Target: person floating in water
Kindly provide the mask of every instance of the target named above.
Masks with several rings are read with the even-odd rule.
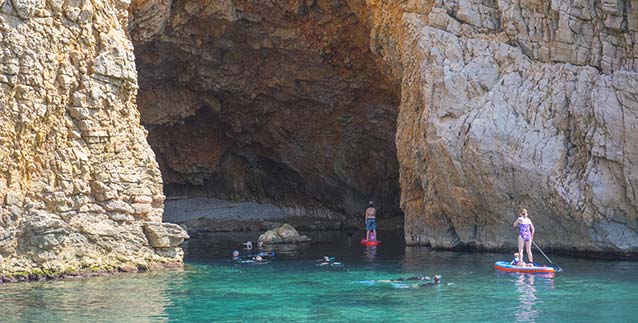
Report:
[[[365,216],[366,236],[366,240],[370,241],[375,240],[377,239],[376,232],[376,209],[374,206],[374,202],[370,201],[365,211]]]
[[[432,279],[431,277],[421,275],[404,278],[399,278],[387,280],[383,280],[367,281],[365,282],[380,283],[391,283],[394,287],[403,288],[429,287],[442,284],[442,276],[439,274],[435,274]],[[400,282],[402,284],[396,284]],[[444,285],[450,285],[449,283]]]
[[[440,285],[442,282],[442,276],[438,274],[436,275],[434,275],[432,280],[429,282],[422,284],[417,285],[420,287],[431,287],[436,285]]]
[[[262,264],[266,264],[270,262],[265,258],[259,255],[255,255],[255,256],[250,257],[252,258],[242,260],[241,263],[245,263]]]
[[[238,250],[234,250],[232,254],[232,259],[235,260],[240,260],[241,258],[240,259],[240,254]]]
[[[269,252],[263,251],[258,253],[257,255],[258,255],[262,257],[275,257],[275,251],[273,250]]]
[[[418,281],[431,280],[431,278],[427,276],[419,275],[420,276],[416,276],[404,278],[400,278],[393,280],[392,281],[392,282],[411,281]]]
[[[527,209],[522,208],[519,213],[519,216],[513,224],[514,227],[518,226],[519,229],[518,246],[520,256],[520,260],[523,261],[523,247],[527,253],[529,263],[533,264],[533,257],[531,247],[535,231],[534,226],[532,222],[528,217]]]
[[[252,241],[247,241],[243,243],[245,249],[251,250],[253,248],[252,243]]]
[[[416,281],[424,281],[431,280],[431,278],[427,276],[419,275],[420,276],[403,277],[387,280],[376,280],[376,282],[385,283],[405,282]]]
[[[337,267],[342,266],[344,265],[340,262],[335,261],[335,257],[324,256],[322,259],[316,261],[320,263],[317,264],[317,266],[328,266]]]

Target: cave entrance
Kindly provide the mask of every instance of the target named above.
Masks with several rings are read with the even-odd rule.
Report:
[[[148,140],[156,155],[162,174],[168,202],[179,197],[203,197],[235,202],[249,201],[274,205],[293,215],[335,219],[338,226],[360,225],[362,212],[369,200],[375,201],[380,214],[402,218],[400,207],[399,168],[394,140],[399,99],[399,84],[388,77],[377,57],[370,52],[368,31],[349,7],[340,1],[276,1],[269,6],[223,0],[224,5],[195,1],[174,1],[165,7],[133,8],[131,16],[131,36],[134,41],[140,89],[138,99],[142,122],[149,132]]]

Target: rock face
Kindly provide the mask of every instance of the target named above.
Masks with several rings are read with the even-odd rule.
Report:
[[[554,249],[608,252],[622,254],[638,251],[636,184],[638,142],[632,135],[638,127],[636,119],[637,52],[635,40],[638,27],[637,8],[624,1],[589,2],[583,1],[351,1],[274,1],[267,5],[250,1],[186,2],[140,6],[136,18],[153,14],[154,19],[134,19],[133,37],[139,45],[137,50],[143,89],[142,112],[151,127],[151,142],[157,151],[168,182],[205,187],[205,191],[273,197],[257,187],[274,187],[273,192],[284,201],[307,201],[307,195],[338,205],[357,204],[332,196],[327,192],[364,192],[361,178],[375,177],[369,166],[335,169],[335,156],[344,156],[340,145],[326,138],[321,129],[350,129],[340,113],[354,111],[355,129],[361,128],[355,115],[367,110],[338,99],[364,97],[342,87],[364,89],[369,97],[377,93],[395,93],[391,87],[400,81],[401,97],[396,134],[401,179],[401,205],[406,217],[405,227],[407,243],[449,247],[505,248],[515,244],[516,234],[510,225],[519,207],[527,207],[539,230],[538,241]],[[362,159],[338,157],[336,165],[361,165]],[[379,67],[364,47],[383,60],[387,69]],[[354,140],[361,148],[375,144],[366,140]],[[366,80],[385,80],[383,85],[366,85]],[[211,147],[204,155],[195,147]],[[372,131],[363,131],[360,138],[370,137]],[[376,170],[391,171],[389,167],[372,167]],[[364,71],[355,77],[350,70]],[[188,154],[191,160],[175,159]],[[164,99],[171,96],[181,104]]]
[[[295,228],[288,224],[284,224],[279,227],[271,230],[266,231],[265,233],[259,236],[258,241],[270,244],[278,244],[293,243],[310,242],[310,238],[304,235],[300,235]]]
[[[126,34],[127,18],[127,3],[115,1],[0,1],[0,256],[0,275],[9,280],[13,277],[42,274],[53,275],[97,269],[124,270],[181,264],[182,252],[177,243],[186,236],[174,226],[149,238],[142,227],[160,227],[164,197],[159,170],[152,151],[146,141],[146,131],[140,126],[139,113],[136,108],[137,79],[132,45]],[[158,244],[153,241],[169,239],[169,244]]]
[[[510,248],[517,237],[510,225],[519,206],[528,208],[537,229],[537,241],[543,246],[575,252],[597,252],[638,255],[638,44],[638,6],[635,1],[383,0],[249,0],[197,1],[139,0],[132,3],[113,1],[0,1],[0,269],[5,276],[43,271],[56,273],[94,268],[144,268],[181,263],[180,243],[186,236],[179,227],[161,223],[164,197],[158,164],[140,125],[140,111],[169,193],[268,201],[327,218],[335,214],[359,215],[367,200],[374,199],[384,214],[396,212],[399,189],[407,243],[446,247]],[[128,28],[134,44],[141,89],[136,110],[137,75]]]
[[[400,214],[398,170],[394,140],[399,85],[389,78],[369,48],[367,29],[343,1],[209,1],[137,1],[132,4],[130,26],[140,78],[140,95],[138,101],[143,123],[149,131],[149,141],[157,155],[168,196],[206,196],[238,201],[258,201],[301,210],[304,216],[337,218],[343,214],[360,217],[367,202],[374,199],[383,215]]]
[[[316,210],[332,204],[355,215],[366,193],[387,202],[394,194],[379,191],[373,179],[383,178],[385,188],[396,176],[387,139],[394,128],[392,124],[395,86],[400,88],[401,97],[396,129],[396,145],[400,168],[401,206],[405,214],[406,242],[444,247],[510,248],[517,238],[511,224],[519,207],[527,207],[538,230],[537,240],[544,246],[569,251],[593,251],[624,255],[638,251],[637,195],[638,153],[637,124],[638,7],[631,1],[517,1],[439,0],[405,1],[359,0],[229,1],[147,1],[134,5],[131,27],[141,76],[140,108],[170,190],[243,199],[260,199],[304,205]]]
[[[471,1],[396,1],[365,1],[372,38],[371,42],[400,79],[402,96],[397,125],[397,147],[401,170],[402,208],[405,213],[405,236],[408,243],[444,247],[473,246],[485,248],[511,247],[516,241],[516,233],[511,226],[519,207],[527,207],[537,229],[536,239],[542,246],[574,252],[601,252],[622,255],[638,252],[638,136],[638,49],[635,40],[638,35],[638,7],[627,1]]]

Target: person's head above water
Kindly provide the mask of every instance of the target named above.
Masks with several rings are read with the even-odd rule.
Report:
[[[330,257],[328,256],[324,256],[323,259],[324,261],[329,262],[330,261]]]
[[[232,254],[234,258],[235,257],[238,257],[240,253],[238,252],[240,251],[234,250]]]
[[[256,256],[255,259],[255,261],[261,261],[264,259],[260,256]]]
[[[441,275],[437,274],[438,275],[434,275],[433,278],[433,282],[437,284],[441,282],[441,277],[442,279]]]

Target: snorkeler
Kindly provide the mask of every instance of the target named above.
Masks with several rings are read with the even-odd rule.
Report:
[[[335,261],[335,257],[324,256],[322,259],[316,261],[320,263],[317,264],[317,266],[342,266],[344,265],[340,262]]]
[[[241,263],[246,263],[261,264],[265,264],[269,263],[269,261],[263,257],[259,255],[256,255],[249,259],[242,260]]]
[[[274,250],[270,252],[265,252],[263,251],[258,253],[257,255],[261,256],[262,257],[275,257],[275,252]]]
[[[420,275],[418,276],[407,277],[405,278],[403,277],[395,279],[387,280],[377,280],[374,282],[389,283],[401,282],[414,281],[422,281],[431,280],[431,278],[427,276]]]
[[[395,280],[391,280],[394,282],[409,281],[417,281],[430,280],[431,278],[427,276],[418,275],[420,276],[416,276],[404,278],[399,278]]]
[[[244,248],[250,250],[253,248],[252,243],[252,241],[247,241],[242,244],[246,247]]]
[[[438,274],[436,275],[434,275],[432,281],[422,284],[417,285],[420,287],[431,287],[436,285],[440,285],[442,282],[442,276]]]

